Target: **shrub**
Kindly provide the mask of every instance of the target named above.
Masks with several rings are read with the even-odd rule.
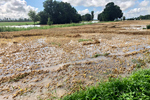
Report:
[[[49,17],[48,20],[47,25],[52,25],[53,23],[50,19]]]
[[[150,29],[150,25],[147,25],[147,29]]]

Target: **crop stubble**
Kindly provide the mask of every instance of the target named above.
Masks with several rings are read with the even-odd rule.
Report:
[[[76,27],[56,28],[44,30],[35,30],[16,32],[4,32],[0,33],[0,95],[0,99],[27,99],[57,99],[62,96],[66,94],[70,94],[81,89],[85,89],[86,86],[96,85],[97,82],[103,81],[107,81],[108,78],[113,77],[126,76],[134,70],[136,66],[132,61],[132,59],[143,59],[143,54],[149,50],[150,38],[150,30],[139,29],[140,26],[146,25],[150,23],[150,21],[125,21],[121,22],[101,23],[90,25],[78,26]],[[128,29],[124,27],[132,27]],[[147,67],[145,66],[141,66],[142,68]],[[135,27],[132,29],[133,25]]]

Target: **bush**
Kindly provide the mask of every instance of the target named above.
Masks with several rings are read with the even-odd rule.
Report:
[[[150,25],[147,25],[147,29],[150,29]]]
[[[48,20],[47,25],[49,25],[49,26],[53,24],[53,23],[50,19],[49,17]]]

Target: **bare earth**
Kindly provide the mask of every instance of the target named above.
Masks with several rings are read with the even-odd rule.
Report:
[[[78,90],[83,89],[87,86],[95,85],[101,81],[107,81],[109,77],[121,77],[127,76],[133,71],[135,66],[132,62],[132,59],[143,59],[145,52],[150,50],[150,30],[144,29],[146,25],[150,24],[150,21],[125,21],[121,22],[100,23],[96,24],[73,27],[61,28],[56,28],[45,30],[36,30],[16,32],[6,32],[0,33],[0,100],[37,100],[41,99],[43,100],[48,99],[52,100],[57,99],[67,94],[70,94]],[[101,54],[101,56],[95,58],[95,54]],[[79,39],[85,39],[88,41],[83,41],[79,42]]]

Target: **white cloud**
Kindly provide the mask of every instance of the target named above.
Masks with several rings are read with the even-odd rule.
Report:
[[[5,18],[3,17],[10,18],[28,18],[28,13],[30,10],[34,10],[37,11],[38,9],[33,7],[29,5],[26,4],[28,3],[24,0],[0,0],[0,18]]]
[[[141,2],[140,5],[140,6],[144,7],[148,6],[148,5],[150,1],[149,0],[145,0]]]
[[[134,17],[139,17],[141,15],[145,15],[150,14],[150,7],[148,5],[147,7],[143,7],[131,9],[130,11],[125,14],[125,16],[129,18]]]
[[[76,6],[83,6],[88,8],[89,7],[100,7],[104,8],[106,4],[110,2],[114,2],[116,6],[117,5],[120,6],[120,7],[124,13],[124,16],[125,14],[126,18],[137,17],[141,15],[145,15],[150,14],[150,1],[148,0],[141,0],[143,1],[137,0],[62,0],[62,1],[71,3],[71,5]],[[81,14],[86,14],[83,12],[90,12],[87,8],[86,10],[80,11],[78,12]],[[101,12],[97,12],[97,15],[95,10],[95,16],[96,16]]]
[[[91,12],[87,9],[81,11],[80,9],[78,12],[79,14],[84,15],[88,13],[89,13]]]
[[[61,1],[68,2],[72,5],[75,6],[79,6],[92,7],[90,6],[95,7],[104,7],[107,3],[112,2],[113,2],[117,5],[119,5],[122,10],[124,10],[128,9],[133,6],[135,5],[135,1],[138,1],[136,0],[63,0]]]
[[[94,19],[97,19],[98,18],[98,14],[99,14],[103,11],[98,11],[94,12]]]
[[[80,9],[78,12],[79,14],[84,15],[88,13],[91,14],[91,12],[87,9],[81,11]],[[94,11],[94,19],[97,19],[99,13],[100,14],[102,11],[100,12],[101,11],[96,11],[96,8]]]

